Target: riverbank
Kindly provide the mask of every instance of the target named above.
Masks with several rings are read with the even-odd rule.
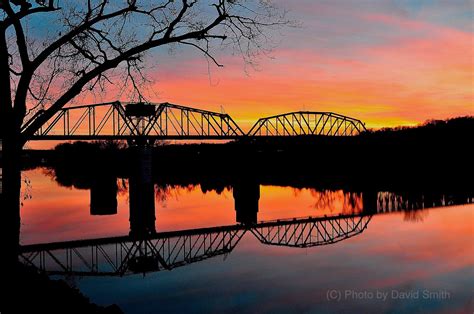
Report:
[[[117,305],[112,305],[105,307],[99,306],[93,303],[76,288],[70,286],[63,280],[54,280],[32,268],[19,263],[14,271],[9,272],[9,278],[12,283],[4,292],[5,301],[2,305],[2,313],[79,313],[116,314],[123,313]]]

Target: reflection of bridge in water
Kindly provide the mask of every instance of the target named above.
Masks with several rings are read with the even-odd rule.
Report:
[[[471,194],[419,193],[399,193],[370,191],[358,192],[346,192],[349,205],[353,204],[352,211],[335,216],[323,217],[285,219],[274,221],[258,222],[258,217],[260,194],[260,184],[256,178],[249,174],[242,174],[232,185],[237,225],[157,233],[155,229],[155,188],[150,171],[152,156],[140,148],[132,147],[132,151],[137,155],[139,162],[130,166],[129,192],[130,234],[126,236],[21,246],[21,259],[27,264],[33,265],[42,271],[52,274],[99,275],[111,275],[122,276],[128,274],[172,269],[214,257],[231,253],[245,234],[250,232],[261,243],[265,245],[305,248],[333,244],[348,239],[361,233],[366,229],[373,215],[396,211],[415,212],[420,209],[442,206],[471,203],[473,199]],[[97,174],[91,185],[91,214],[117,214],[117,178],[112,174],[101,176]],[[330,191],[321,191],[321,196],[327,195],[330,200]]]
[[[363,215],[348,215],[342,216],[315,218],[307,218],[262,222],[250,225],[241,224],[237,225],[158,233],[145,237],[138,238],[130,236],[105,238],[32,245],[22,246],[20,256],[24,263],[34,266],[40,270],[50,274],[89,276],[121,276],[129,274],[163,270],[169,270],[217,256],[230,254],[245,234],[250,231],[262,244],[304,248],[332,244],[349,238],[361,233],[366,229],[371,217]]]
[[[155,229],[155,213],[154,198],[143,195],[155,193],[149,184],[130,177],[130,234],[126,236],[21,246],[21,256],[24,263],[35,266],[40,270],[52,274],[91,276],[99,275],[118,276],[166,269],[169,270],[214,257],[231,253],[245,234],[250,232],[261,243],[265,245],[304,248],[334,244],[362,233],[367,227],[373,216],[390,212],[402,212],[415,214],[426,208],[472,203],[473,195],[429,194],[378,192],[351,193],[351,197],[357,204],[363,204],[362,209],[358,212],[333,216],[284,219],[273,221],[257,222],[260,194],[260,186],[256,181],[250,180],[241,181],[233,187],[237,225],[157,233]],[[91,191],[91,208],[104,210],[108,213],[115,213],[108,207],[117,205],[114,193],[106,190],[106,198],[114,197],[113,201],[100,200],[100,193]],[[94,200],[101,204],[93,205]]]

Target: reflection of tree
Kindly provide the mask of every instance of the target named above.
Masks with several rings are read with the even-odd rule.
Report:
[[[32,194],[32,188],[30,179],[26,175],[22,174],[22,186],[20,194],[21,196],[21,206],[25,205],[23,204],[24,201],[32,199],[33,195]]]
[[[225,184],[225,182],[222,182],[218,181],[214,183],[206,182],[202,182],[199,184],[201,188],[202,193],[205,194],[205,193],[214,191],[219,195],[223,193],[225,191],[229,191],[232,189],[231,186]]]
[[[56,182],[59,186],[78,189],[85,190],[91,189],[91,187],[96,180],[102,177],[97,175],[97,170],[95,173],[91,170],[86,170],[81,167],[72,167],[68,168],[60,167],[56,167],[53,169],[45,168],[43,172],[45,175],[49,177]]]
[[[413,222],[423,222],[424,220],[428,215],[428,210],[419,209],[416,209],[412,210],[408,210],[404,211],[404,221]]]
[[[406,192],[397,194],[393,192],[379,192],[377,195],[377,212],[391,212],[404,211],[404,221],[421,222],[427,217],[429,211],[424,209],[427,208],[448,205],[446,204],[436,204],[440,202],[439,200],[444,198],[444,195],[431,196],[420,193],[412,193]]]
[[[310,189],[310,194],[315,198],[314,209],[322,211],[329,211],[330,213],[337,212],[343,213],[345,214],[358,213],[362,212],[363,206],[362,196],[361,193],[353,192],[348,192],[341,190],[334,191],[328,190],[319,191],[314,189]]]
[[[333,213],[334,207],[332,206],[335,200],[335,196],[333,192],[328,190],[320,191],[318,191],[314,189],[310,189],[310,191],[311,195],[315,198],[315,202],[314,207],[317,210],[324,210],[329,209],[331,213],[332,211]]]
[[[202,184],[198,185],[194,184],[186,184],[188,185],[180,184],[156,184],[155,187],[155,197],[157,201],[161,203],[163,207],[166,207],[166,201],[171,198],[178,200],[179,196],[181,196],[183,192],[189,193],[195,191],[200,185],[201,191],[203,194],[214,191],[219,195],[226,191],[230,191],[230,187],[224,186],[217,186],[213,188]]]
[[[301,193],[302,189],[300,188],[292,188],[294,198],[295,197],[299,197],[299,196]]]
[[[162,204],[163,207],[166,207],[166,201],[171,198],[173,198],[177,200],[179,196],[180,196],[182,191],[189,192],[193,191],[196,187],[196,186],[191,184],[187,185],[170,185],[172,184],[161,185],[157,184],[156,186],[155,184],[155,199]]]
[[[53,168],[42,168],[42,173],[46,176],[50,178],[58,184],[58,185],[62,187],[73,188],[79,189],[84,188],[82,184],[78,184],[78,183],[80,181],[77,177],[74,181],[71,175],[63,176],[58,176],[58,172],[61,173],[61,171],[59,171]]]
[[[128,196],[128,180],[123,178],[118,178],[117,183],[117,194],[120,196],[124,196],[124,195]]]
[[[362,212],[363,208],[363,202],[361,193],[353,192],[346,192],[344,195],[344,200],[343,213],[358,213]]]

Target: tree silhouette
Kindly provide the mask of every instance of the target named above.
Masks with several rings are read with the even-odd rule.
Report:
[[[288,24],[284,11],[277,8],[270,1],[256,0],[167,0],[87,0],[82,1],[36,0],[0,0],[0,119],[2,144],[3,192],[1,197],[3,221],[16,221],[19,229],[20,157],[22,148],[27,141],[46,121],[83,91],[89,90],[93,92],[104,90],[107,85],[118,81],[130,84],[139,95],[140,82],[147,79],[143,61],[146,53],[154,48],[163,47],[185,46],[194,48],[217,66],[221,66],[214,53],[216,48],[228,47],[239,53],[246,62],[252,62],[257,55],[269,48],[271,39],[269,30]]]

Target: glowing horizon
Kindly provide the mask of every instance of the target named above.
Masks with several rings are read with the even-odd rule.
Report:
[[[360,119],[370,128],[416,125],[431,119],[445,119],[459,116],[474,115],[474,102],[473,53],[474,37],[469,13],[473,9],[468,1],[443,2],[403,1],[395,4],[391,1],[368,1],[345,1],[288,3],[277,1],[279,5],[290,9],[290,16],[300,22],[303,27],[286,29],[275,38],[280,42],[271,54],[271,58],[263,57],[259,59],[258,71],[245,65],[237,55],[232,56],[227,52],[217,52],[216,57],[225,67],[219,68],[206,62],[205,58],[193,50],[178,48],[172,56],[166,51],[153,51],[146,61],[150,76],[156,82],[151,86],[152,94],[148,93],[150,101],[175,103],[215,111],[226,110],[243,128],[247,128],[260,117],[299,110],[332,111]],[[111,88],[100,100],[115,100],[118,92]],[[79,103],[88,103],[93,98],[84,95],[75,100]]]
[[[291,4],[278,0],[277,5],[290,10],[289,17],[302,23],[301,28],[287,28],[272,37],[279,42],[269,57],[261,56],[257,70],[244,64],[241,58],[217,47],[215,57],[225,66],[219,69],[195,50],[177,47],[172,55],[165,49],[153,50],[144,62],[149,75],[154,82],[146,94],[149,101],[158,103],[165,102],[230,114],[244,131],[248,130],[259,118],[299,110],[335,112],[362,120],[371,129],[400,126],[415,126],[432,119],[443,119],[474,115],[474,37],[471,20],[473,11],[470,1],[392,1],[388,0],[334,1],[300,1]],[[117,86],[112,86],[101,95],[93,95],[85,92],[76,98],[71,105],[128,99]]]

